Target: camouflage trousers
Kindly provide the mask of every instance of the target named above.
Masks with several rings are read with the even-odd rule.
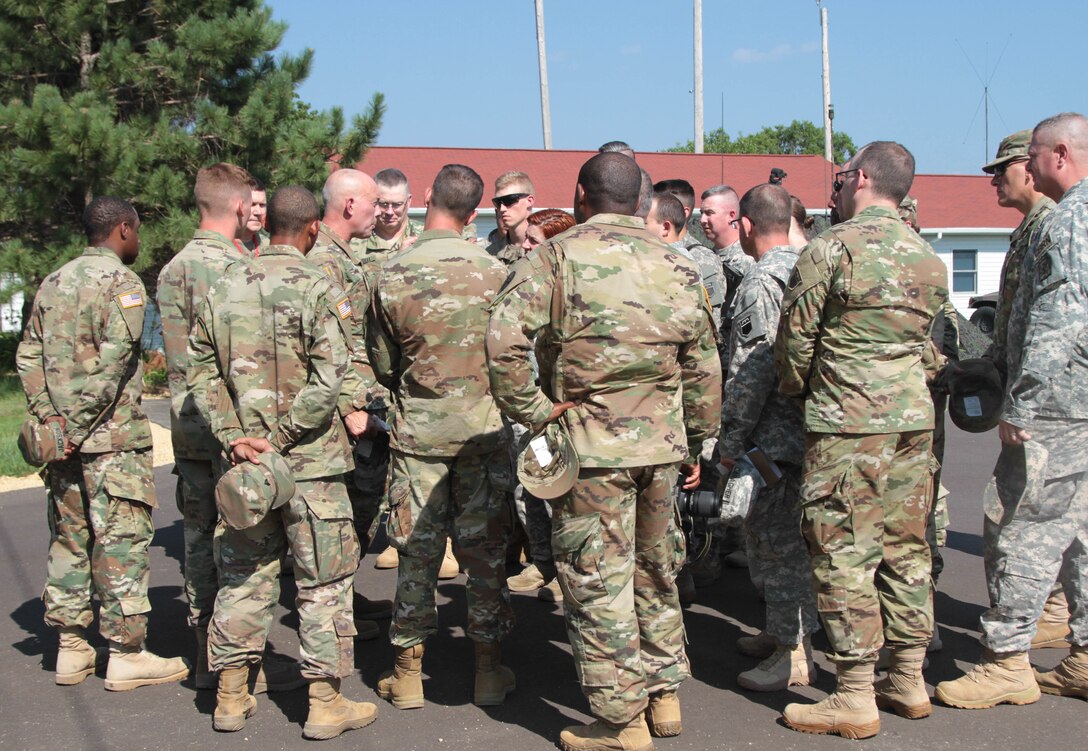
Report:
[[[156,505],[152,465],[151,447],[144,449],[96,454],[77,454],[66,460],[48,465],[45,472],[49,503],[48,516],[50,536],[46,583],[43,594],[46,624],[55,627],[89,627],[93,621],[92,592],[100,602],[99,630],[104,638],[119,645],[137,647],[144,643],[150,603],[148,599],[149,567],[148,550],[155,531],[150,510]]]
[[[1070,607],[1071,642],[1088,646],[1088,453],[1088,421],[1038,419],[1028,429],[1033,439],[1020,446],[1004,446],[984,496],[984,561],[991,606],[981,617],[984,644],[994,652],[1027,651],[1047,598],[1059,573]]]
[[[933,438],[932,454],[936,463],[933,475],[931,496],[933,500],[927,520],[926,539],[930,549],[932,586],[936,589],[938,579],[944,567],[944,560],[940,549],[945,544],[948,522],[948,512],[945,496],[940,493],[941,466],[943,466],[945,445],[945,420],[947,408],[947,394],[931,392],[934,406],[935,423]]]
[[[818,611],[831,646],[830,660],[842,662],[856,661],[876,651],[883,645],[915,646],[929,643],[933,628],[930,551],[925,539],[926,519],[929,511],[932,473],[931,430],[899,433],[863,435],[807,434],[802,491],[803,531],[811,556]]]
[[[351,506],[355,531],[360,542],[360,558],[364,557],[368,550],[376,529],[378,519],[385,496],[389,463],[389,436],[383,432],[370,439],[362,439],[356,443],[353,454],[355,463],[353,471],[347,478],[347,488]]]
[[[177,478],[175,495],[178,509],[182,516],[184,541],[184,588],[189,608],[188,623],[190,627],[206,629],[211,617],[219,584],[215,561],[213,540],[218,518],[214,494],[218,471],[214,461],[176,458],[174,472]]]
[[[551,508],[546,502],[529,494],[519,482],[514,489],[514,503],[518,520],[525,530],[532,561],[540,569],[548,574],[555,570],[551,546]],[[515,440],[510,444],[511,466],[516,467],[518,450],[522,437],[528,431],[524,426],[504,419],[511,427]]]
[[[214,672],[261,660],[280,593],[279,577],[283,555],[289,549],[294,558],[302,674],[308,679],[344,677],[354,669],[352,587],[359,551],[343,476],[311,480],[296,480],[296,492],[292,499],[247,530],[232,530],[220,521],[215,540],[221,583],[209,629],[209,665]]]
[[[554,506],[552,546],[564,602],[567,631],[580,684],[594,716],[612,723],[626,723],[646,709],[649,694],[674,689],[690,674],[684,643],[684,628],[675,579],[685,559],[685,544],[674,506],[678,464],[630,468],[582,468],[572,490]]]
[[[392,451],[388,537],[399,554],[397,590],[389,636],[394,647],[413,647],[437,631],[436,586],[448,535],[452,539],[455,556],[466,573],[467,634],[474,642],[498,643],[513,629],[514,617],[506,582],[505,550],[511,529],[510,496],[514,481],[505,446],[491,453],[456,457],[423,457]]]
[[[744,525],[747,541],[749,571],[753,581],[759,581],[766,604],[766,631],[784,645],[797,645],[804,637],[819,630],[808,549],[800,530],[801,513],[799,503],[801,480],[801,466],[779,462],[783,475],[781,481],[772,488],[763,487],[752,505]]]

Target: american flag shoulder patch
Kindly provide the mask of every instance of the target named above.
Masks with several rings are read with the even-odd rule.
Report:
[[[144,305],[143,297],[141,291],[133,291],[117,295],[117,301],[122,309],[140,307]]]
[[[347,319],[352,313],[352,307],[349,299],[346,297],[336,304],[337,311],[341,319]]]

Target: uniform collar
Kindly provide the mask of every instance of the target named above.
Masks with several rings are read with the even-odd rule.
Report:
[[[644,229],[646,224],[642,218],[633,216],[611,213],[599,213],[585,221],[586,224],[610,224],[629,228]]]
[[[287,245],[277,245],[273,244],[267,246],[262,250],[260,258],[264,258],[270,256],[292,256],[301,258],[305,257],[298,249],[293,246]]]

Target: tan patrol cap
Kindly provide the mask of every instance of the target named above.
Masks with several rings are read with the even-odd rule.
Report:
[[[568,432],[559,420],[547,424],[542,433],[531,438],[527,434],[517,460],[517,475],[526,491],[535,497],[547,500],[558,498],[568,492],[573,486],[580,468],[578,456]],[[529,445],[536,437],[544,437],[551,460],[543,468],[541,466],[538,452]]]
[[[1015,133],[1006,137],[1000,142],[995,159],[982,167],[982,171],[988,174],[993,174],[996,167],[1015,160],[1026,159],[1032,136],[1032,129],[1027,129]]]
[[[259,463],[245,461],[231,468],[218,481],[215,491],[216,504],[223,521],[231,528],[237,530],[247,529],[257,524],[272,510],[286,504],[295,494],[295,484],[292,471],[283,457],[274,451],[268,451],[260,454]]]

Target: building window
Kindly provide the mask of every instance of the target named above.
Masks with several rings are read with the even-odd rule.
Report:
[[[975,293],[977,289],[977,250],[952,250],[953,260],[952,291],[956,293]]]

